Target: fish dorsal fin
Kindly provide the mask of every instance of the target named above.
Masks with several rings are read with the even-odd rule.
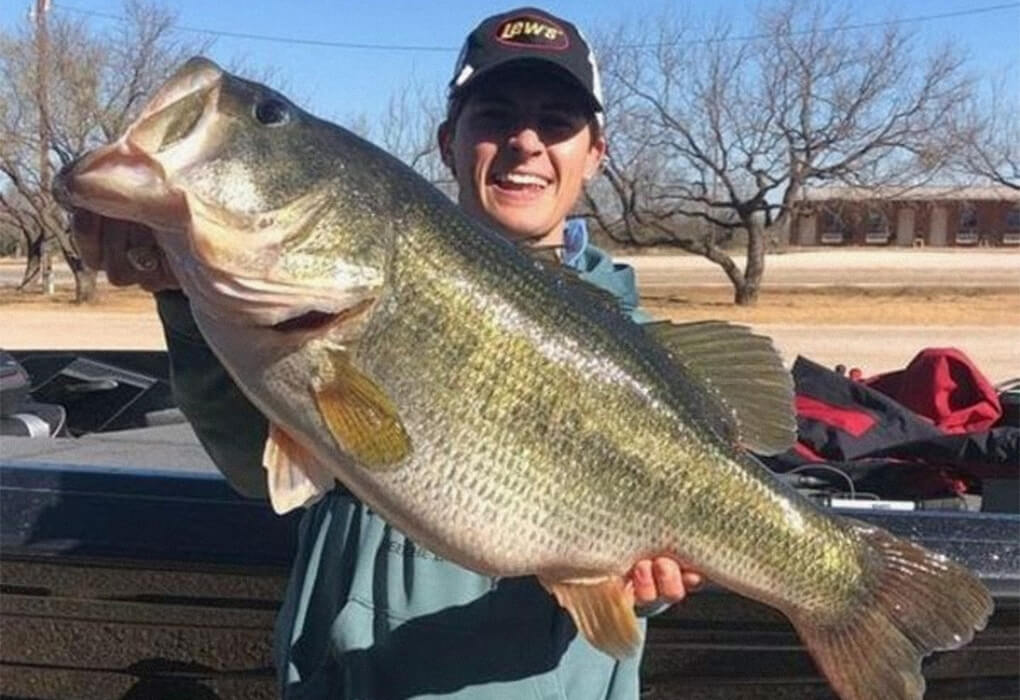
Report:
[[[619,298],[610,292],[583,279],[578,271],[561,263],[559,255],[562,246],[537,246],[519,242],[518,247],[533,263],[536,267],[548,275],[559,285],[570,293],[579,296],[589,304],[600,306],[606,310],[619,313],[622,317],[629,318],[622,310]]]
[[[330,349],[327,354],[330,360],[313,382],[312,391],[321,415],[340,448],[361,466],[372,470],[385,471],[396,468],[411,453],[411,443],[394,405],[387,395],[368,377],[352,366],[348,352],[340,349]]]
[[[577,628],[593,646],[618,659],[632,656],[638,651],[641,641],[641,634],[634,608],[633,594],[619,575],[600,579],[551,581],[540,579],[542,584],[570,614]]]
[[[721,321],[706,321],[678,324],[663,322],[643,326],[652,337],[669,351],[673,359],[712,387],[736,418],[736,438],[745,449],[764,455],[778,454],[790,448],[795,443],[797,426],[795,417],[793,380],[769,338],[753,334],[748,327]]]
[[[334,486],[334,478],[308,450],[294,440],[285,432],[275,424],[271,424],[263,455],[263,465],[267,472],[267,485],[271,503],[276,513],[283,514],[300,507],[308,505],[318,500]]]

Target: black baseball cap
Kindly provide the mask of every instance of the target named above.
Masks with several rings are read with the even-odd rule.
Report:
[[[575,25],[537,8],[524,7],[489,17],[481,22],[468,36],[458,58],[448,94],[451,100],[460,96],[481,77],[511,63],[523,61],[549,64],[579,86],[591,100],[596,117],[602,122],[604,106],[598,69],[590,46]]]

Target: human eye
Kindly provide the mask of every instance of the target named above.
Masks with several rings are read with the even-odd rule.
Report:
[[[544,125],[551,128],[570,128],[574,126],[576,120],[567,115],[559,113],[545,115],[542,119],[543,126]]]
[[[577,115],[559,111],[546,113],[541,116],[540,122],[542,130],[547,133],[559,136],[568,136],[580,129],[583,124],[583,118]]]
[[[483,105],[474,111],[474,118],[480,123],[488,127],[496,127],[508,124],[512,119],[510,111],[505,108],[498,105]]]

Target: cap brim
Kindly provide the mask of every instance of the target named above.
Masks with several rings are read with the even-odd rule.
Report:
[[[460,85],[451,85],[450,98],[464,96],[479,85],[482,79],[496,72],[515,66],[535,65],[555,73],[577,87],[588,99],[593,112],[597,114],[604,112],[604,108],[589,88],[572,72],[557,62],[533,56],[520,57],[510,56],[494,62],[474,72]]]

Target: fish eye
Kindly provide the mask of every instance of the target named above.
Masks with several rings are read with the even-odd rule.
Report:
[[[268,97],[257,103],[254,109],[254,116],[259,123],[266,126],[280,126],[289,122],[290,118],[290,113],[288,105],[280,99],[273,97]]]

